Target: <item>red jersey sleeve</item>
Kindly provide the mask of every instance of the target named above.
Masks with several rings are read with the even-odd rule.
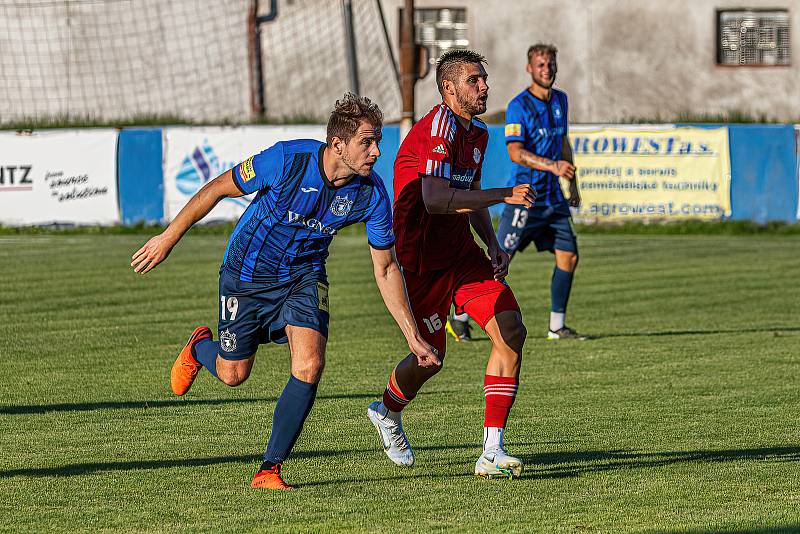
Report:
[[[451,173],[453,141],[456,130],[455,118],[445,106],[440,105],[431,122],[430,135],[422,138],[421,152],[417,169],[419,175],[440,177],[450,181]]]

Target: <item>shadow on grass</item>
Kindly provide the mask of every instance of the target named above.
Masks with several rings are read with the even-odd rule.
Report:
[[[254,470],[262,460],[261,454],[246,455],[160,460],[144,460],[113,462],[96,462],[69,464],[57,467],[15,469],[15,470],[0,471],[0,479],[25,476],[26,477],[64,477],[86,475],[99,472],[116,471],[133,471],[154,469],[187,468],[233,463],[246,463],[253,464]],[[292,459],[328,457],[367,451],[316,450],[318,451],[299,451],[292,454]]]
[[[524,456],[521,458],[526,466],[525,477],[538,478],[558,478],[578,476],[582,474],[613,470],[658,467],[681,463],[748,461],[789,462],[800,461],[800,446],[785,446],[748,449],[681,451],[638,453],[623,450],[615,451],[585,451],[544,453]]]
[[[80,403],[64,403],[44,405],[34,405],[6,406],[0,407],[0,415],[41,414],[52,412],[72,412],[117,409],[139,409],[202,406],[210,406],[234,404],[267,403],[273,403],[277,401],[277,397],[269,397],[265,398],[189,399],[144,400],[134,401],[106,402]],[[319,395],[316,400],[353,399],[370,399],[377,398],[378,394],[374,393],[359,393],[335,395]]]
[[[702,529],[682,530],[656,530],[644,531],[650,534],[710,534],[723,532],[727,534],[771,534],[794,533],[800,532],[800,523],[793,525],[782,525],[748,528],[738,528],[719,530]]]
[[[628,451],[583,451],[546,453],[522,456],[526,468],[523,479],[551,479],[577,477],[583,474],[614,470],[659,467],[681,463],[747,461],[791,462],[800,460],[800,446],[785,446],[734,450],[674,451],[647,453],[635,453]],[[0,478],[25,477],[58,477],[77,476],[106,471],[128,471],[187,467],[187,468],[230,463],[257,463],[261,458],[260,454],[203,458],[78,463],[55,467],[29,468],[0,471]],[[349,476],[340,479],[308,483],[303,486],[316,486],[360,482],[373,482],[392,479],[473,476],[469,473],[453,473],[440,475],[397,468],[396,475],[381,477],[355,477]],[[292,459],[330,457],[359,454],[367,455],[376,452],[374,448],[368,450],[330,450],[298,451],[292,454]],[[475,444],[453,444],[455,445],[419,447],[418,450],[431,450],[474,449]]]
[[[671,336],[710,335],[748,333],[772,333],[776,337],[780,337],[782,333],[790,333],[800,332],[800,327],[793,326],[791,327],[772,327],[750,328],[691,330],[674,330],[642,332],[625,332],[606,334],[592,337],[592,339],[612,338],[621,337],[648,337]]]

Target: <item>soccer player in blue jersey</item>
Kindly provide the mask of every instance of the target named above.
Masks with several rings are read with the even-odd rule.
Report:
[[[538,251],[550,250],[555,256],[555,265],[551,282],[551,310],[547,338],[551,340],[562,339],[587,339],[565,324],[566,311],[574,274],[578,261],[578,249],[569,207],[581,205],[572,151],[568,138],[568,103],[566,93],[553,87],[557,71],[557,50],[554,46],[540,43],[529,47],[526,70],[531,75],[532,83],[509,103],[506,112],[505,138],[509,155],[513,163],[510,185],[529,183],[535,188],[536,200],[531,208],[509,205],[504,209],[497,231],[497,239],[503,249],[512,256],[534,242]],[[569,198],[564,197],[558,178],[569,180]]]
[[[255,487],[284,490],[293,489],[282,480],[281,468],[300,433],[313,403],[324,366],[329,316],[328,285],[325,268],[329,244],[342,227],[365,221],[377,285],[384,301],[421,366],[428,367],[442,364],[432,347],[421,337],[408,303],[403,276],[395,259],[390,201],[381,179],[372,169],[380,153],[382,113],[369,99],[349,94],[337,102],[328,122],[326,143],[310,140],[283,141],[248,159],[206,184],[187,204],[163,233],[155,236],[133,255],[131,265],[137,273],[146,273],[163,261],[186,231],[209,212],[222,198],[256,194],[231,235],[220,271],[218,340],[214,342],[210,328],[203,326],[196,328],[171,369],[171,386],[176,395],[186,394],[202,366],[228,386],[237,386],[249,377],[259,343],[288,343],[291,355],[291,375],[275,407],[272,430],[262,465],[250,485]]]

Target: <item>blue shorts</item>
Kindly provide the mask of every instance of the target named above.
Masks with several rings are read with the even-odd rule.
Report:
[[[240,360],[253,356],[259,345],[271,342],[285,344],[288,340],[284,327],[290,325],[314,329],[327,338],[329,318],[328,299],[328,283],[323,273],[309,273],[289,282],[261,283],[243,282],[223,271],[220,274],[218,306],[220,311],[218,327],[220,346],[220,356],[227,360]]]
[[[550,251],[559,250],[578,253],[577,239],[572,227],[571,215],[568,204],[563,202],[553,206],[535,206],[528,209],[521,205],[507,205],[502,213],[497,232],[497,239],[502,249],[509,254],[524,250],[533,240],[538,251]]]

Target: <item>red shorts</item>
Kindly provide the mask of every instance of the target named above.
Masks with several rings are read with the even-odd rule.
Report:
[[[481,255],[468,256],[451,269],[419,273],[404,271],[404,275],[411,305],[419,330],[425,340],[436,348],[443,357],[445,350],[445,325],[451,304],[454,304],[456,313],[466,313],[484,329],[487,323],[496,315],[504,311],[520,311],[519,306],[510,287],[504,282],[494,280],[494,271],[490,261],[481,251]]]

